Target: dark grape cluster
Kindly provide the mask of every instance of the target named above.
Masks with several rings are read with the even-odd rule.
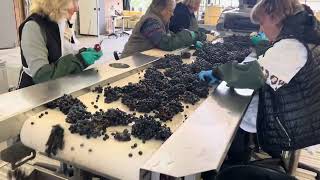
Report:
[[[77,98],[75,98],[70,95],[63,95],[63,96],[57,99],[46,104],[47,107],[51,109],[53,109],[57,108],[66,115],[67,115],[69,111],[74,105],[81,106],[85,108],[86,106]]]
[[[103,87],[99,85],[100,86],[95,87],[92,92],[95,92],[101,94],[103,91]]]
[[[121,88],[117,87],[112,88],[109,86],[105,88],[104,91],[105,103],[110,103],[118,100],[119,98],[120,100],[121,94]]]
[[[199,96],[198,96],[193,93],[189,91],[186,91],[182,97],[183,102],[194,105],[196,103],[199,101],[200,101],[200,100]]]
[[[162,121],[166,121],[170,120],[177,114],[184,111],[184,109],[181,102],[180,102],[176,100],[173,100],[169,102],[163,102],[161,106],[155,112],[155,117],[160,119]]]
[[[159,140],[163,140],[164,141],[170,137],[172,133],[170,129],[171,128],[165,127],[167,126],[162,126],[160,122],[155,120],[156,119],[152,116],[144,115],[145,116],[140,116],[139,118],[132,127],[132,135],[135,137],[145,141],[145,140],[149,140],[153,138],[155,138]]]
[[[78,119],[77,121],[69,121],[69,123],[72,123],[69,129],[71,133],[76,133],[82,135],[80,136],[85,136],[88,138],[96,138],[101,136],[105,134],[106,132],[106,128],[113,126],[126,126],[131,123],[135,121],[137,118],[130,114],[128,114],[118,109],[110,109],[106,112],[102,111],[98,111],[92,115],[88,114],[85,118]],[[83,112],[77,110],[73,112],[73,113],[75,117],[80,116]],[[68,117],[66,120],[67,120],[68,123]],[[75,113],[80,113],[78,114]]]
[[[109,109],[105,112],[101,111],[102,112],[98,112],[94,115],[94,119],[101,119],[105,121],[106,123],[106,127],[117,126],[126,126],[131,123],[135,121],[136,121],[137,118],[134,116],[118,109]]]
[[[181,54],[181,58],[185,59],[189,59],[191,57],[191,53],[189,52],[182,52]]]
[[[232,36],[228,36],[223,38],[223,42],[226,43],[228,43],[237,42],[242,44],[242,46],[249,48],[253,46],[252,42],[250,38],[250,36],[249,36],[233,35]]]
[[[159,64],[145,70],[144,78],[137,83],[130,83],[123,87],[106,87],[105,96],[118,97],[113,99],[117,101],[120,97],[122,103],[129,107],[129,111],[136,111],[146,113],[154,112],[156,118],[160,119],[162,121],[166,121],[171,120],[177,114],[184,111],[181,101],[191,104],[194,104],[200,100],[200,98],[206,98],[209,93],[209,87],[207,83],[199,80],[197,74],[199,72],[205,67],[212,68],[211,64],[203,60],[203,65],[200,63],[196,64],[201,66],[195,71],[195,64],[181,64],[182,60],[180,56],[172,55],[167,55],[161,60],[164,61]],[[177,62],[173,67],[171,61],[172,61]],[[159,70],[164,68],[164,74]]]
[[[216,67],[221,64],[223,64],[234,61],[241,62],[251,53],[250,47],[252,46],[251,40],[250,40],[249,36],[239,36],[233,35],[235,36],[231,36],[223,38],[224,42],[214,43],[216,44],[208,43],[204,43],[203,47],[202,48],[197,50],[193,55],[198,57],[197,58],[197,59],[194,63],[194,67],[196,71],[199,71],[199,69],[204,70],[208,70],[210,65],[203,62],[205,61],[211,64],[211,69],[215,68]]]
[[[46,144],[46,149],[45,151],[48,156],[51,157],[51,155],[55,155],[54,156],[57,154],[58,150],[62,150],[64,147],[64,130],[60,125],[56,125],[52,127],[51,132]]]
[[[114,138],[118,141],[126,142],[127,141],[131,141],[131,135],[127,129],[126,129],[122,132],[116,132],[114,136]]]
[[[78,121],[86,120],[87,119],[91,119],[92,115],[92,114],[85,109],[85,107],[77,105],[74,105],[69,111],[67,115],[66,122],[69,123],[73,124],[77,122]]]
[[[75,123],[70,125],[69,129],[72,134],[78,134],[81,136],[86,136],[87,138],[87,139],[100,137],[101,136],[106,133],[106,129],[103,123],[100,122],[102,121],[98,121],[91,119],[84,119],[86,120],[78,121]]]
[[[181,65],[182,63],[183,65],[183,62],[181,58],[182,57],[178,55],[168,54],[166,55],[154,64],[154,67],[158,69],[162,69],[169,68]]]
[[[191,64],[191,68],[192,72],[197,73],[201,72],[203,70],[212,70],[214,67],[214,65],[210,62],[206,60],[199,56],[198,56],[196,60],[196,61]]]
[[[162,126],[158,132],[156,133],[155,138],[155,139],[165,141],[172,135],[172,133],[169,127]]]

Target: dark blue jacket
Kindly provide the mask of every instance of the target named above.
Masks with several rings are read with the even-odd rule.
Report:
[[[182,3],[178,3],[174,11],[174,14],[171,19],[169,28],[172,32],[176,33],[184,29],[189,29],[192,19],[193,17],[195,20],[195,17],[194,13],[191,13],[188,7]]]

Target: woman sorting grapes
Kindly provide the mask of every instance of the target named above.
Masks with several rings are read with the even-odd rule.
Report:
[[[134,54],[134,53],[141,52],[155,48],[167,51],[172,51],[184,47],[189,46],[199,41],[205,41],[207,38],[206,34],[197,31],[183,30],[177,33],[173,33],[169,31],[169,22],[175,8],[176,4],[175,0],[153,0],[146,13],[140,20],[136,25],[122,53],[121,58],[124,58]]]
[[[76,40],[72,29],[72,25],[69,21],[74,13],[78,10],[78,0],[32,0],[31,15],[20,25],[19,30],[21,53],[21,57],[23,68],[21,72],[19,83],[19,88],[27,87],[39,83],[58,78],[66,75],[80,72],[100,58],[102,55],[102,51],[96,51],[91,48],[84,48],[78,51],[76,44]]]
[[[171,18],[169,27],[170,31],[174,32],[175,33],[179,32],[185,29],[188,29],[192,31],[198,31],[206,33],[210,32],[204,29],[200,28],[199,27],[198,22],[195,14],[199,9],[200,8],[201,0],[184,0],[178,3],[177,3],[176,7],[174,11],[174,14]],[[208,36],[210,36],[209,33]],[[214,38],[213,35],[212,38]]]
[[[286,150],[295,150],[314,145],[320,143],[320,61],[320,31],[318,22],[309,7],[300,4],[298,0],[261,0],[252,10],[251,17],[253,22],[260,24],[261,29],[266,35],[272,43],[271,47],[261,56],[255,61],[244,64],[233,63],[225,64],[211,71],[202,71],[199,75],[200,79],[210,79],[211,84],[219,80],[226,81],[229,87],[255,89],[255,93],[254,100],[259,102],[256,108],[250,104],[248,111],[256,111],[257,117],[244,118],[228,154],[228,159],[234,163],[243,163],[249,160],[250,156],[248,133],[257,133],[258,144],[265,151],[274,157],[279,156],[281,151]]]

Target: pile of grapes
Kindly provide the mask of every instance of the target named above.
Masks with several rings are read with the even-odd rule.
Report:
[[[160,122],[156,120],[153,116],[145,115],[144,116],[140,116],[139,120],[132,126],[132,135],[137,138],[146,141],[144,140],[149,140],[153,138],[164,141],[168,139],[171,135],[172,133],[170,129],[164,125],[163,127]]]
[[[119,100],[131,110],[146,114],[137,118],[134,114],[129,114],[118,109],[110,109],[105,112],[101,109],[93,114],[87,111],[86,107],[79,99],[66,95],[46,105],[50,108],[57,108],[67,116],[66,122],[70,124],[70,132],[75,133],[88,138],[95,138],[104,136],[104,140],[110,138],[106,133],[108,127],[117,126],[127,126],[133,123],[131,134],[127,129],[123,132],[113,133],[114,138],[119,141],[131,141],[131,135],[144,141],[154,138],[160,140],[166,140],[172,133],[170,129],[160,122],[172,121],[173,117],[188,108],[187,104],[184,108],[183,103],[193,105],[209,95],[209,86],[207,82],[200,81],[197,74],[202,70],[210,70],[222,64],[232,61],[242,62],[246,56],[250,55],[250,47],[251,45],[249,37],[237,36],[224,38],[225,43],[219,43],[213,44],[205,43],[202,49],[196,51],[197,58],[192,64],[184,64],[181,56],[177,55],[167,55],[157,62],[151,67],[145,70],[144,77],[137,83],[129,83],[125,86],[121,87],[114,87],[108,86],[104,88],[98,86],[92,92],[103,93],[105,103],[111,103]]]
[[[46,105],[48,108],[53,109],[57,108],[66,115],[67,115],[69,111],[73,106],[77,106],[85,108],[87,107],[79,100],[80,99],[74,98],[70,95],[64,95],[64,96],[48,103]]]
[[[165,141],[172,133],[170,129],[164,126],[152,116],[148,116],[146,113],[144,116],[136,117],[135,113],[129,114],[125,112],[118,109],[109,109],[105,112],[102,110],[98,111],[93,114],[87,111],[86,107],[82,104],[80,100],[69,95],[64,95],[64,96],[46,105],[52,109],[57,108],[65,114],[67,115],[66,122],[70,124],[69,131],[73,134],[78,134],[82,136],[86,136],[88,139],[93,138],[97,138],[103,136],[105,141],[109,137],[106,133],[108,127],[121,126],[127,126],[131,123],[133,123],[132,131],[132,135],[142,140],[149,140],[152,138]],[[119,141],[131,141],[131,136],[130,131],[126,129],[122,132],[117,132],[113,134],[114,138]],[[58,148],[52,148],[48,148],[48,154],[55,154]],[[67,108],[69,111],[65,113]],[[52,133],[53,136],[56,133]]]
[[[175,55],[167,55],[152,67],[145,70],[144,79],[135,84],[131,83],[123,87],[106,87],[104,93],[106,103],[110,103],[121,98],[121,102],[127,106],[130,111],[135,111],[143,113],[154,113],[154,117],[159,119],[165,122],[172,119],[177,114],[184,111],[184,108],[182,102],[189,104],[194,104],[200,101],[201,98],[206,98],[209,93],[209,87],[207,83],[203,82],[198,79],[197,73],[194,69],[195,64],[183,64],[182,57]],[[165,72],[162,72],[158,69],[161,69]]]
[[[223,64],[230,62],[236,61],[240,63],[251,53],[250,47],[252,47],[252,44],[250,39],[249,36],[230,36],[223,39],[223,43],[219,42],[214,44],[210,43],[204,43],[203,47],[195,52],[193,56],[197,56],[196,63],[199,61],[203,66],[202,69],[203,67],[206,71],[211,65],[211,69],[218,66],[218,65]]]

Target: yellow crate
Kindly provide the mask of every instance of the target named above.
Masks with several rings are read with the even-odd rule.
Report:
[[[131,11],[125,10],[121,13],[125,16],[130,16],[130,12]]]
[[[128,27],[127,28],[133,29],[138,22],[138,20],[134,21],[128,21]]]
[[[316,18],[320,21],[320,11],[319,11],[315,13]]]
[[[222,14],[223,8],[219,6],[207,6],[205,12],[205,16],[211,16],[209,17],[214,16],[220,16],[221,12]]]
[[[217,25],[219,17],[220,16],[205,16],[204,20],[204,24],[209,25]]]
[[[130,16],[140,16],[140,17],[144,14],[142,12],[136,11],[130,11]]]
[[[142,12],[136,11],[132,11],[124,10],[123,13],[124,16],[141,16],[144,14]]]

